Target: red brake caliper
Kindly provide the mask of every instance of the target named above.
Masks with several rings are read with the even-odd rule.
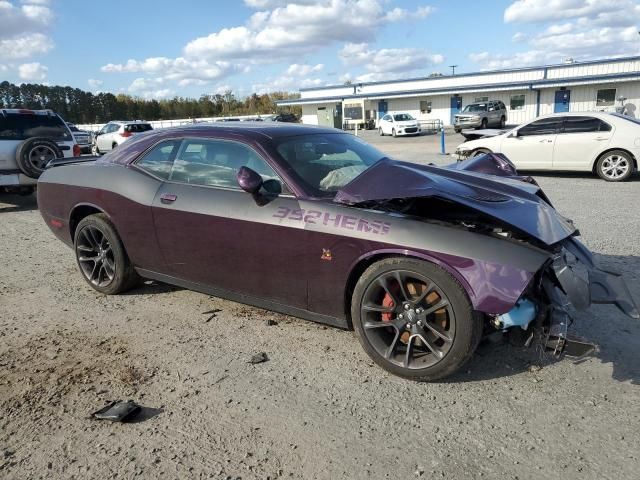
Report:
[[[394,307],[394,302],[391,296],[387,293],[386,293],[383,299],[382,304],[384,307]],[[382,320],[385,322],[390,322],[392,319],[392,315],[394,315],[391,312],[387,313],[382,313]]]

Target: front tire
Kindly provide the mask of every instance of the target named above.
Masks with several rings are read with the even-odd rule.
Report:
[[[502,116],[500,122],[500,129],[504,129],[506,124],[506,120],[504,116]]]
[[[483,118],[481,122],[480,130],[481,129],[486,129],[488,126],[488,122],[486,118]]]
[[[633,159],[628,153],[620,150],[615,150],[604,153],[598,160],[596,166],[596,171],[599,177],[606,181],[613,182],[621,182],[629,179],[633,173],[634,167]]]
[[[394,138],[397,137],[396,130],[394,129],[396,128],[392,129],[392,135]]]
[[[105,214],[95,214],[86,217],[79,222],[74,235],[74,248],[77,263],[83,277],[92,288],[106,295],[111,295],[123,292],[134,286],[139,279],[127,255],[121,240],[113,224]]]
[[[379,130],[379,136],[384,136],[384,133],[382,127],[380,127]]]
[[[366,353],[379,365],[387,371],[404,378],[420,381],[431,381],[440,379],[455,373],[471,358],[480,340],[482,332],[482,322],[475,314],[468,296],[458,281],[442,268],[424,261],[402,258],[388,258],[375,263],[364,272],[356,285],[352,299],[351,312],[353,325],[359,340]]]

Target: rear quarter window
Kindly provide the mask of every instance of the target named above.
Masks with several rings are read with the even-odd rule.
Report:
[[[7,113],[0,116],[0,140],[23,140],[34,137],[45,137],[54,141],[69,141],[73,139],[67,127],[61,119],[56,115],[27,114]]]
[[[151,125],[149,124],[129,124],[124,127],[124,131],[127,132],[136,133],[140,133],[152,130],[153,129]]]

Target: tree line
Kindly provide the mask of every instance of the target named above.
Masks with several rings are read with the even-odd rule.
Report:
[[[300,107],[277,108],[275,101],[299,97],[298,93],[276,92],[265,94],[254,94],[239,99],[230,89],[222,94],[203,94],[197,99],[177,96],[170,99],[145,99],[121,93],[116,95],[104,92],[94,94],[80,89],[67,86],[52,86],[40,84],[26,84],[16,85],[3,80],[0,84],[0,108],[52,109],[67,121],[80,124],[93,123],[105,123],[111,120],[120,119],[166,120],[187,118],[264,114],[287,112],[301,115]]]

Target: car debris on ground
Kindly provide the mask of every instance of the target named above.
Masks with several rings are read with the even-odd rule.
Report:
[[[253,364],[257,364],[267,362],[269,359],[266,353],[265,352],[262,352],[252,355],[248,362],[248,363]]]

